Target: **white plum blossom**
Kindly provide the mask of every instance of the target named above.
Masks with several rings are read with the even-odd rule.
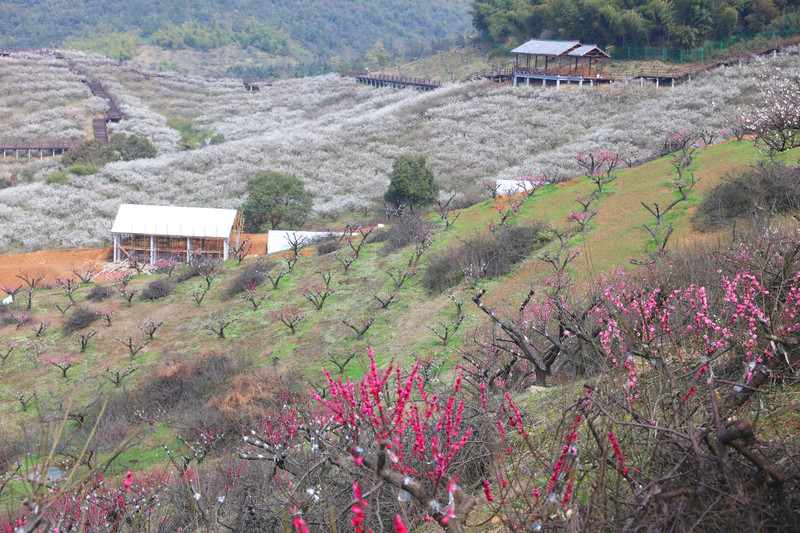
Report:
[[[317,213],[341,211],[377,203],[387,188],[394,157],[407,152],[423,154],[443,189],[459,193],[477,192],[485,179],[515,180],[526,174],[568,179],[580,173],[572,153],[602,149],[648,158],[667,135],[683,129],[727,128],[730,117],[759,100],[758,74],[769,64],[797,71],[800,55],[796,46],[775,57],[760,58],[706,72],[672,88],[619,83],[603,87],[497,87],[484,80],[449,84],[432,92],[369,88],[335,74],[277,81],[256,92],[246,92],[240,80],[143,73],[96,55],[68,52],[66,61],[30,56],[8,58],[0,72],[0,142],[16,135],[76,140],[90,136],[90,118],[106,105],[91,95],[80,77],[100,79],[126,117],[110,127],[111,133],[122,132],[145,136],[157,147],[157,158],[108,164],[95,175],[81,177],[70,174],[66,185],[46,185],[42,180],[58,166],[57,160],[0,160],[0,238],[0,249],[16,242],[29,249],[53,246],[98,245],[107,242],[112,218],[121,202],[239,208],[246,197],[247,181],[264,169],[296,175],[315,193],[314,208]],[[179,133],[168,124],[175,120],[190,120],[193,128],[224,136],[225,143],[179,152]],[[14,95],[44,78],[46,88],[33,107]],[[11,82],[5,74],[7,66],[17,73]]]

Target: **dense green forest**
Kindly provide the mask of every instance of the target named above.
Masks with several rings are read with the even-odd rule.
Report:
[[[796,0],[473,0],[472,5],[473,22],[476,28],[489,35],[500,45],[515,45],[533,37],[560,37],[607,45],[696,47],[705,40],[718,40],[739,32],[758,32],[768,30],[791,29],[800,27],[800,1]]]
[[[201,3],[184,0],[6,0],[0,4],[0,46],[55,47],[65,45],[105,52],[117,57],[130,57],[132,49],[143,40],[167,48],[211,49],[231,43],[281,55],[293,55],[311,59],[349,58],[363,54],[381,40],[390,51],[404,51],[461,35],[470,31],[469,0],[435,0],[428,2],[417,0],[329,0],[325,2],[306,0],[210,0]]]

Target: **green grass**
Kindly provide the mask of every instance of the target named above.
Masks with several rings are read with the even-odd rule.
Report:
[[[398,301],[385,309],[376,309],[372,293],[387,294],[393,285],[385,270],[408,263],[411,247],[386,255],[380,243],[366,245],[346,276],[331,255],[301,257],[294,271],[281,280],[278,289],[273,291],[268,280],[261,288],[272,294],[255,312],[249,303],[227,295],[227,286],[252,259],[237,267],[235,260],[226,262],[202,304],[196,307],[191,295],[201,281],[198,277],[179,284],[169,296],[152,302],[135,299],[131,308],[117,295],[94,307],[117,306],[111,328],[99,321],[91,327],[98,331],[85,354],[78,353],[78,342],[60,332],[61,317],[51,303],[66,301],[60,289],[37,290],[34,297],[33,315],[52,324],[42,339],[51,345],[35,369],[20,347],[34,337],[29,326],[16,330],[13,325],[0,328],[1,342],[14,339],[21,345],[0,370],[0,431],[7,435],[20,435],[20,426],[34,423],[37,412],[32,407],[23,413],[15,392],[37,390],[41,404],[52,405],[80,384],[98,384],[77,389],[76,405],[90,403],[98,389],[109,395],[121,392],[98,377],[104,367],[126,366],[130,359],[126,349],[113,336],[140,336],[135,326],[145,319],[166,320],[153,341],[133,359],[139,370],[124,382],[124,388],[133,389],[143,379],[174,361],[221,353],[238,354],[256,367],[273,365],[273,358],[277,358],[277,370],[298,371],[308,378],[319,379],[322,367],[334,370],[327,353],[372,348],[381,366],[393,359],[407,365],[415,355],[442,354],[451,365],[459,361],[458,348],[469,344],[472,332],[484,319],[469,301],[464,308],[469,316],[446,348],[426,326],[454,316],[454,305],[443,295],[429,295],[420,284],[419,276],[408,281],[400,291]],[[667,204],[677,193],[668,185],[675,175],[667,157],[634,168],[621,170],[617,179],[594,206],[598,211],[590,230],[573,238],[572,243],[584,252],[573,264],[573,273],[582,281],[616,265],[631,269],[629,258],[641,256],[650,239],[641,227],[653,219],[638,202]],[[665,218],[675,228],[672,246],[682,246],[704,237],[690,227],[689,216],[706,191],[714,187],[727,172],[752,162],[758,156],[751,143],[731,141],[696,152],[695,173],[701,180],[688,199]],[[563,230],[568,212],[579,207],[574,198],[595,188],[583,177],[567,183],[542,187],[512,220],[515,225],[542,219]],[[476,233],[487,232],[486,223],[497,216],[491,199],[466,209],[453,227],[445,231],[440,227],[436,241],[419,265],[424,268],[430,255]],[[546,274],[546,265],[533,256],[505,278],[489,282],[486,300],[496,306],[512,305],[532,282]],[[143,443],[122,455],[119,465],[144,465],[163,461],[158,442],[173,439],[176,432],[164,429],[146,437]],[[331,285],[337,292],[328,298],[322,310],[317,310],[301,295],[304,285],[319,283],[318,269],[338,268]],[[308,314],[294,335],[272,316],[283,307],[296,307]],[[231,313],[239,319],[226,330],[226,340],[203,328],[212,312],[220,316]],[[376,322],[361,341],[339,321],[343,318],[356,321],[376,313]],[[46,363],[47,358],[71,353],[79,363],[62,379],[60,371]],[[158,276],[135,276],[130,286],[140,289]],[[357,362],[352,362],[344,374],[353,378],[362,371]],[[89,286],[74,293],[79,305],[83,305]],[[227,385],[223,383],[212,393],[223,394]],[[555,250],[553,242],[544,249]],[[276,258],[277,269],[284,262]]]

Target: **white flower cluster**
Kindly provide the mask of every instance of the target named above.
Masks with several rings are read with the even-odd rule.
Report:
[[[64,62],[35,55],[27,55],[4,60],[0,69],[0,142],[27,141],[75,141],[86,137],[96,106],[86,105],[91,95],[88,88]]]

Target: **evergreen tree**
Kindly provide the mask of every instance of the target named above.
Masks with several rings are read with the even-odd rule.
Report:
[[[311,213],[313,194],[305,189],[304,184],[301,180],[293,175],[288,175],[269,171],[260,173],[248,182],[248,197],[243,206],[243,213],[245,221],[245,232],[261,232],[271,229],[276,229],[282,223],[299,228],[306,220]]]
[[[434,179],[433,172],[427,166],[425,157],[408,154],[404,154],[395,158],[389,188],[384,195],[384,200],[397,206],[405,203],[413,210],[414,206],[420,206],[432,203],[438,194],[440,188]]]

